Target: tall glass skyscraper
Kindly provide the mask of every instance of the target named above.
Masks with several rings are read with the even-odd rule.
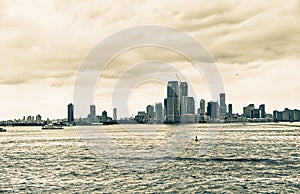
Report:
[[[187,97],[187,114],[195,114],[195,105],[194,98],[192,97]]]
[[[187,82],[180,82],[180,95],[183,96],[188,96],[188,86]]]
[[[180,82],[180,115],[187,114],[188,112],[187,107],[188,101],[187,97],[188,99],[187,95],[188,97],[188,84],[185,82]]]
[[[68,106],[68,123],[73,123],[74,121],[74,107],[72,103],[71,102]]]
[[[167,91],[167,105],[166,110],[167,108],[166,117],[166,122],[169,123],[179,123],[180,121],[180,97],[178,83],[177,81],[170,81],[168,82]]]
[[[232,106],[232,104],[229,104],[228,107],[228,116],[231,117],[232,117],[233,113]]]
[[[117,118],[117,109],[115,108],[113,108],[113,120],[115,120],[116,122]]]
[[[210,101],[209,103],[208,101],[207,108],[207,115],[210,116],[211,119],[215,119],[219,118],[219,107],[218,102],[216,102]]]
[[[227,109],[227,108],[225,100],[225,93],[220,93],[220,116],[224,116],[223,117],[226,115]]]
[[[163,112],[162,103],[158,103],[156,104],[155,105],[155,116],[156,114],[155,119],[156,123],[163,123]]]
[[[206,100],[202,99],[200,101],[200,112],[199,110],[200,115],[204,115],[206,113],[205,108],[205,101]]]

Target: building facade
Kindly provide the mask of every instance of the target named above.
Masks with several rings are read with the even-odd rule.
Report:
[[[68,106],[68,123],[72,124],[74,121],[74,107],[72,103],[71,102]]]
[[[225,93],[220,93],[220,116],[225,117],[227,110],[226,104]]]
[[[176,81],[170,81],[168,82],[167,91],[167,97],[166,116],[166,123],[179,123],[180,121],[180,99],[178,82]]]

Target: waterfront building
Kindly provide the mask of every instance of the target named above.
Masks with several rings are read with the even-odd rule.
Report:
[[[225,117],[227,110],[225,97],[225,93],[220,93],[220,116]]]
[[[117,119],[117,109],[115,108],[113,108],[113,120],[116,121]]]
[[[179,91],[178,82],[176,81],[170,81],[168,82],[167,91],[167,97],[166,116],[166,123],[179,123],[180,121],[180,104]]]
[[[180,82],[180,115],[187,114],[187,102],[188,104],[187,100],[188,96],[187,98],[188,94],[188,86],[187,82]]]
[[[187,97],[187,114],[195,114],[195,105],[194,98],[192,97]]]
[[[215,102],[212,101],[208,102],[207,107],[207,115],[210,116],[211,119],[218,119],[220,115],[220,109],[218,103],[219,102]]]
[[[94,117],[96,116],[96,106],[94,105],[90,105],[90,114],[93,118]]]
[[[180,96],[188,96],[188,86],[187,82],[180,82]]]
[[[156,123],[163,123],[163,112],[162,103],[156,103],[155,106],[155,119]]]
[[[185,114],[181,116],[181,122],[184,123],[198,123],[200,119],[199,116],[201,115],[195,114]]]
[[[261,112],[261,110],[259,109],[252,109],[251,112],[251,118],[260,118]]]
[[[206,111],[205,110],[205,100],[203,99],[200,100],[200,105],[199,114],[201,115],[205,115]]]
[[[285,107],[284,111],[276,111],[278,110],[273,111],[273,118],[274,122],[278,122],[280,121],[287,122],[291,122],[300,121],[300,110],[295,109],[293,110],[286,108]]]
[[[188,112],[187,108],[189,107],[187,107],[188,101],[188,97],[186,96],[180,96],[180,115],[187,114]]]
[[[26,122],[29,123],[31,123],[33,121],[31,116],[27,116]]]
[[[153,105],[149,105],[146,107],[146,111],[147,113],[149,118],[153,118],[154,120],[155,115],[154,110],[154,106]]]
[[[243,113],[244,117],[249,118],[251,118],[251,111],[255,108],[254,105],[255,104],[250,104],[246,107],[243,107]]]
[[[138,111],[138,113],[134,118],[135,121],[139,123],[148,123],[149,122],[149,118],[146,112],[144,111]]]
[[[90,114],[89,112],[88,118],[89,122],[96,122],[97,118],[96,117],[96,106],[94,105],[90,105]]]
[[[167,98],[165,98],[163,104],[164,102],[164,118],[166,118],[167,114]]]
[[[38,114],[36,117],[36,121],[37,123],[41,123],[42,121],[42,119],[41,115]]]
[[[68,104],[68,108],[67,106],[68,112],[68,123],[73,123],[74,121],[74,107],[72,103]]]
[[[282,112],[282,121],[290,121],[290,110],[288,108],[284,108],[286,109]]]
[[[261,104],[259,107],[259,108],[261,115],[260,113],[260,118],[266,118],[265,104]]]
[[[107,122],[108,120],[107,111],[104,110],[102,113],[102,122]]]
[[[232,117],[233,113],[232,106],[232,104],[229,104],[228,107],[228,117]]]

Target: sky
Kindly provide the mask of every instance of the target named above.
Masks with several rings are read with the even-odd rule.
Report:
[[[76,77],[79,70],[88,53],[100,42],[116,32],[132,27],[142,25],[158,25],[169,26],[185,32],[198,41],[204,46],[214,59],[223,81],[227,103],[232,103],[234,112],[242,113],[242,107],[254,102],[257,107],[262,103],[266,104],[266,110],[270,113],[274,110],[282,110],[286,107],[294,109],[300,109],[300,21],[300,1],[295,0],[285,1],[281,0],[267,1],[250,0],[240,1],[204,1],[199,0],[191,1],[119,1],[99,1],[95,0],[87,1],[74,0],[56,1],[36,1],[0,0],[0,69],[0,88],[1,92],[0,103],[0,120],[19,118],[24,116],[41,114],[45,118],[67,118],[67,104],[73,101],[73,94]],[[145,76],[149,73],[165,75],[161,72],[169,72],[169,68],[155,68],[135,70],[126,78],[126,72],[130,72],[135,65],[151,60],[162,61],[179,70],[183,74],[178,78],[189,81],[191,93],[193,89],[197,103],[202,97],[210,102],[211,98],[208,86],[205,81],[205,76],[196,73],[192,64],[186,58],[171,50],[164,48],[147,46],[130,49],[115,57],[99,77],[95,91],[95,103],[98,115],[105,109],[111,116],[113,106],[111,98],[116,85],[120,79],[134,79],[138,76]],[[126,100],[130,114],[135,114],[139,110],[145,110],[146,105],[161,102],[166,95],[166,83],[156,80],[145,80],[137,83]],[[177,80],[175,73],[170,79]],[[126,116],[119,113],[119,117]]]

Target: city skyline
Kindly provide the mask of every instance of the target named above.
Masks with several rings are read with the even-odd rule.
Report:
[[[227,101],[234,102],[233,111],[241,113],[243,107],[248,104],[267,104],[266,111],[283,110],[287,107],[299,109],[300,92],[299,88],[300,78],[299,38],[300,28],[299,20],[300,14],[299,1],[276,1],[271,2],[243,1],[215,2],[199,1],[182,2],[178,1],[156,3],[149,1],[145,4],[133,1],[126,2],[132,12],[125,11],[122,4],[111,2],[103,2],[95,1],[88,3],[76,1],[72,3],[51,1],[43,1],[17,2],[9,1],[1,2],[1,31],[2,43],[0,47],[1,55],[0,89],[2,93],[0,103],[1,107],[0,120],[16,118],[21,118],[25,115],[43,115],[43,117],[52,119],[65,117],[66,112],[65,105],[73,101],[73,91],[76,74],[87,53],[99,42],[115,32],[120,30],[139,25],[150,24],[170,26],[186,32],[204,45],[214,58],[223,80]],[[129,50],[114,59],[103,74],[95,91],[95,103],[99,111],[106,109],[109,115],[113,115],[110,97],[115,84],[120,76],[133,65],[149,60],[161,60],[173,65],[187,76],[197,95],[197,99],[210,99],[210,93],[204,78],[194,73],[193,66],[183,57],[169,50],[162,48],[145,47]],[[141,85],[133,92],[130,106],[132,115],[144,105],[162,98],[164,94],[157,94],[153,91],[148,91],[142,86],[146,84],[151,88],[165,88],[165,86],[156,82],[148,82]],[[165,69],[156,70],[151,68],[146,73],[158,73],[166,71]],[[117,114],[122,115],[122,111]]]
[[[161,103],[160,101],[153,103],[148,104],[147,106],[143,105],[146,109],[139,109],[134,114],[128,115],[124,117],[120,117],[117,113],[117,107],[114,107],[111,112],[112,117],[111,119],[115,120],[119,119],[133,118],[133,115],[142,111],[148,114],[153,115],[153,117],[157,117],[155,110],[156,110],[158,106],[165,110],[166,112],[162,111],[158,117],[162,117],[163,112],[164,114],[166,123],[179,123],[181,115],[186,114],[204,114],[213,115],[212,118],[224,117],[227,113],[230,117],[234,114],[242,115],[246,118],[264,118],[268,112],[268,114],[277,114],[286,110],[298,110],[298,108],[292,107],[286,107],[283,109],[275,109],[270,111],[266,111],[266,104],[260,102],[259,108],[255,110],[255,104],[251,103],[243,106],[241,111],[237,112],[233,111],[234,102],[226,103],[226,93],[219,93],[219,98],[215,100],[201,99],[200,98],[198,106],[195,106],[195,101],[194,97],[188,96],[188,84],[184,81],[185,82],[177,81],[169,81],[167,85],[167,90],[166,97]],[[89,112],[86,116],[82,115],[78,116],[74,115],[74,104],[70,102],[67,106],[67,111],[64,117],[52,119],[55,120],[65,120],[71,124],[76,120],[83,118],[90,120],[92,122],[96,120],[97,114],[97,106],[93,104],[89,106]],[[29,122],[34,121],[42,121],[41,116],[38,112],[35,116],[26,113],[22,115],[29,115],[27,116],[22,116],[22,118],[11,118],[6,120],[16,120]],[[177,107],[176,111],[173,107],[169,113],[167,111],[167,105],[172,101],[172,105]],[[100,112],[104,113],[107,118],[109,109],[104,109],[99,111]],[[173,118],[169,122],[169,118],[170,113]],[[209,113],[208,109],[212,109],[213,113]],[[192,105],[188,103],[192,99]],[[170,99],[168,103],[168,97],[171,97],[171,101]],[[5,119],[0,119],[0,121],[5,121]],[[47,117],[47,121],[51,118]],[[163,102],[165,107],[163,108]]]

